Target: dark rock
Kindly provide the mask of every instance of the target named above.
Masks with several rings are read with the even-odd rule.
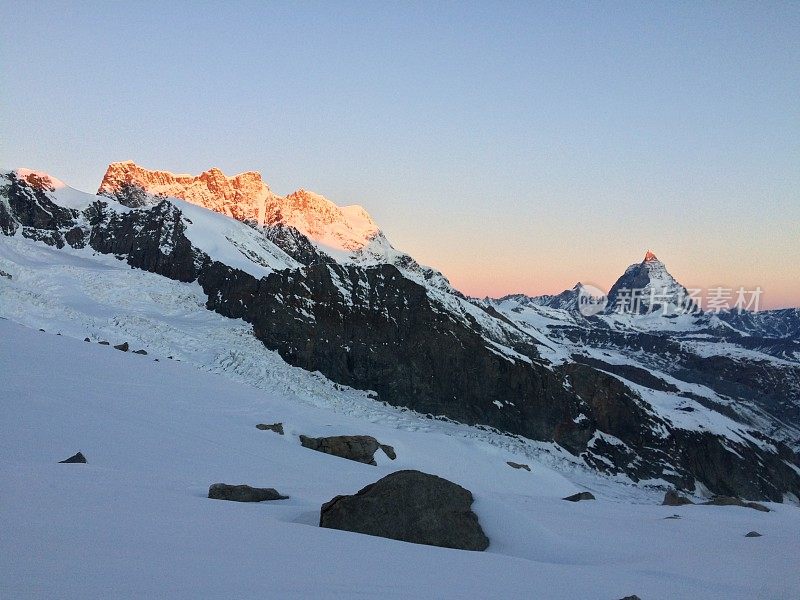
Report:
[[[45,332],[45,330],[40,328],[39,331],[40,332]]]
[[[526,470],[530,472],[531,470],[530,466],[526,464],[518,463],[511,461],[507,461],[507,464],[511,467],[515,469],[522,469]]]
[[[85,339],[84,337],[84,342],[89,342],[91,341],[90,338],[86,337]]]
[[[380,444],[380,448],[387,456],[389,458],[392,460],[396,460],[396,453],[393,447],[389,445],[384,444]]]
[[[233,485],[221,483],[216,483],[209,486],[208,498],[240,502],[259,502],[273,500],[287,499],[289,497],[279,494],[274,488],[256,488],[246,485]]]
[[[674,514],[673,515],[665,517],[664,520],[681,519],[682,517],[680,515]]]
[[[587,500],[595,500],[595,497],[589,492],[582,492],[563,498],[563,499],[571,502],[575,502]]]
[[[269,424],[265,424],[261,423],[256,425],[256,428],[260,430],[269,430],[279,434],[284,435],[283,423],[279,423]]]
[[[0,269],[0,277],[2,277],[12,280],[12,275]]]
[[[123,343],[118,345],[113,346],[115,347],[114,348],[124,352],[128,352],[129,348],[129,344],[126,342]]]
[[[87,463],[86,457],[81,453],[83,452],[79,452],[74,455],[62,461],[59,461],[60,464],[69,463]]]
[[[662,505],[673,506],[678,506],[690,504],[695,504],[692,500],[674,490],[670,490],[666,492]]]
[[[390,459],[395,460],[396,456],[393,447],[380,444],[374,437],[362,435],[346,436],[337,436],[313,438],[301,434],[300,439],[302,446],[317,451],[366,464],[375,465],[374,454],[381,447]]]
[[[137,350],[132,352],[135,354],[142,355],[146,355],[148,354],[145,350],[141,349]]]
[[[621,600],[641,600],[641,598],[636,595],[631,595],[620,599]]]
[[[746,501],[738,498],[726,496],[717,496],[708,501],[703,503],[704,505],[725,506],[738,506],[750,508],[763,512],[770,512],[769,508],[761,504],[754,502]]]
[[[107,341],[99,341],[98,344],[101,345],[107,346],[111,344]]]
[[[480,525],[477,517],[471,509],[473,498],[471,492],[456,484],[442,478],[417,471],[407,470],[393,473],[364,488],[354,495],[336,497],[321,507],[320,526],[427,545],[469,550],[485,550],[490,544]]]
[[[763,535],[756,531],[750,531],[744,536],[750,538],[756,537],[760,537]]]

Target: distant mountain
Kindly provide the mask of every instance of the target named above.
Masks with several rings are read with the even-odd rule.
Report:
[[[648,251],[642,262],[630,265],[609,291],[606,313],[635,314],[658,312],[668,315],[699,309],[691,298],[687,289],[675,280],[663,264],[652,252]]]
[[[544,300],[519,297],[480,301],[469,299],[452,289],[444,278],[391,247],[365,212],[335,205],[312,193],[276,197],[255,173],[229,178],[213,170],[197,177],[150,172],[125,163],[106,176],[99,196],[77,192],[47,174],[24,170],[0,173],[0,269],[11,278],[0,277],[0,316],[20,319],[41,308],[30,300],[41,290],[54,289],[86,265],[92,274],[75,280],[64,315],[91,311],[93,296],[117,293],[97,255],[111,255],[133,267],[192,285],[193,293],[203,294],[205,309],[250,325],[247,333],[285,361],[337,384],[370,391],[375,399],[439,417],[495,429],[549,444],[593,469],[628,481],[779,501],[800,496],[800,351],[798,339],[746,335],[716,315],[602,314],[586,317],[570,307],[582,286]],[[683,289],[650,254],[643,263],[631,266],[613,290],[619,295],[625,286],[660,286],[677,294]],[[271,377],[255,359],[244,366],[227,355],[214,360],[213,369],[235,369],[241,377]],[[147,320],[129,320],[105,310],[88,318],[111,327],[147,328]],[[33,259],[42,248],[63,250],[63,268],[51,269],[47,261]]]
[[[528,296],[523,294],[514,294],[502,297],[498,300],[503,301],[512,300],[524,305],[533,305],[546,307],[563,310],[577,310],[579,298],[586,288],[579,281],[574,287],[555,295]]]

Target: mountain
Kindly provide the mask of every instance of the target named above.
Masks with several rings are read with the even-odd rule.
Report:
[[[515,301],[523,305],[533,305],[547,307],[562,310],[577,310],[579,299],[581,295],[587,293],[584,285],[580,281],[572,288],[555,295],[528,296],[523,294],[514,294],[502,297],[498,301]]]
[[[665,265],[649,250],[641,262],[630,265],[609,291],[606,313],[632,314],[648,314],[654,312],[659,312],[665,315],[672,315],[689,311],[694,311],[698,308],[691,298],[687,289],[677,282],[667,270]]]
[[[470,300],[399,258],[364,255],[371,243],[346,255],[326,254],[323,242],[286,223],[232,218],[224,213],[226,183],[204,200],[222,208],[222,214],[140,185],[134,195],[106,189],[116,199],[77,192],[46,174],[21,170],[3,173],[0,188],[0,268],[11,277],[0,279],[1,315],[35,326],[63,314],[62,325],[73,337],[89,337],[97,323],[106,331],[127,331],[169,345],[167,352],[186,354],[199,368],[232,373],[255,383],[274,376],[278,363],[265,362],[253,348],[258,341],[262,352],[329,382],[334,397],[341,386],[366,392],[365,403],[383,402],[430,415],[431,420],[447,419],[537,441],[549,452],[568,455],[586,468],[639,485],[675,486],[686,490],[782,501],[800,497],[800,460],[797,455],[800,367],[792,340],[743,338],[727,326],[714,335],[716,323],[645,317],[643,322],[610,314],[580,319],[571,311],[513,301]],[[240,340],[221,353],[210,354],[207,342],[196,341],[191,318],[150,330],[160,311],[176,310],[163,301],[172,294],[158,291],[127,308],[127,290],[116,287],[109,259],[189,286],[203,309],[237,325]],[[305,228],[319,222],[319,200],[303,204],[292,200],[288,207],[304,212]],[[225,339],[217,322],[203,337]],[[235,206],[259,207],[256,201],[242,197]],[[44,261],[36,258],[45,247],[53,248]],[[240,358],[238,346],[250,348],[247,359]],[[181,182],[188,190],[198,183]]]
[[[177,175],[164,171],[154,171],[143,168],[131,161],[110,163],[97,193],[129,207],[155,206],[165,197],[178,198],[190,203],[231,217],[263,230],[266,236],[298,260],[308,263],[321,258],[334,260],[342,264],[392,264],[417,281],[431,283],[451,294],[455,291],[441,273],[419,264],[406,254],[395,250],[365,209],[358,205],[338,206],[324,196],[302,189],[285,196],[275,195],[257,172],[245,172],[230,178],[215,167],[197,176]]]

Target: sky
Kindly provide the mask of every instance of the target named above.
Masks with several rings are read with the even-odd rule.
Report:
[[[286,2],[0,2],[0,166],[41,169],[84,191],[95,191],[109,162],[130,159],[147,168],[197,174],[214,165],[229,174],[257,169],[277,194],[304,187],[338,203],[364,205],[396,247],[443,272],[458,289],[475,296],[556,293],[581,281],[607,290],[626,267],[652,249],[686,287],[762,288],[761,307],[800,306],[800,2]]]

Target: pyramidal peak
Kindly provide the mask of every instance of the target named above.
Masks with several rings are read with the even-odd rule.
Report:
[[[650,250],[648,250],[645,255],[644,260],[643,262],[647,263],[648,262],[659,262],[658,259],[654,253]]]

